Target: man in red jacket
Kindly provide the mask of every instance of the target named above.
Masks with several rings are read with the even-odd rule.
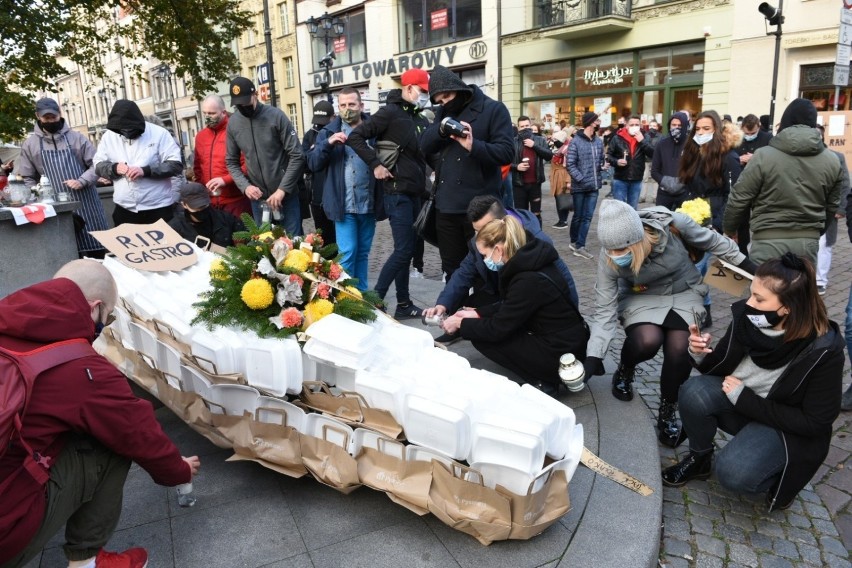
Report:
[[[193,168],[195,176],[195,181],[206,186],[211,195],[211,205],[215,208],[225,210],[239,219],[243,213],[253,214],[249,200],[237,187],[225,164],[226,142],[226,131],[229,118],[225,110],[225,103],[219,95],[210,95],[204,99],[201,106],[207,127],[197,132]],[[244,155],[241,160],[245,172]]]
[[[22,437],[49,467],[49,481],[41,485],[23,466],[24,450],[16,438],[0,460],[0,484],[13,478],[0,497],[0,567],[20,567],[37,554],[65,524],[65,553],[71,567],[106,567],[142,568],[147,565],[147,552],[139,547],[117,555],[102,550],[116,528],[121,513],[123,488],[132,460],[144,468],[159,485],[172,486],[190,482],[200,466],[199,457],[182,458],[178,450],[161,429],[150,403],[134,397],[125,377],[105,358],[94,354],[60,365],[41,374],[35,381],[23,423]],[[80,338],[92,342],[117,302],[117,290],[111,275],[100,263],[90,260],[75,260],[61,268],[54,279],[25,288],[0,300],[0,346],[15,351],[27,351],[58,341]]]

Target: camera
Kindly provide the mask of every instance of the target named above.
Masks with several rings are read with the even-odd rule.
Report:
[[[463,125],[458,121],[450,117],[446,117],[442,119],[439,128],[440,135],[444,137],[455,136],[463,138],[466,138],[468,134]]]
[[[333,51],[329,51],[319,62],[319,66],[326,68],[330,68],[334,66],[334,61],[336,58]]]

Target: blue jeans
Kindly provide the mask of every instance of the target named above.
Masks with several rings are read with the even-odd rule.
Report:
[[[578,248],[585,247],[586,239],[595,210],[598,197],[598,190],[588,192],[577,192],[573,193],[574,199],[574,213],[570,227],[570,241]]]
[[[629,204],[633,209],[637,209],[643,183],[643,180],[629,181],[613,179],[612,184],[612,192],[613,198]]]
[[[409,290],[409,265],[413,257],[416,240],[416,234],[413,228],[413,224],[420,209],[420,198],[408,195],[400,194],[384,195],[384,202],[385,210],[388,216],[394,244],[393,251],[386,261],[379,275],[375,290],[383,300],[389,289],[391,282],[395,282],[397,304],[406,304],[410,301]]]
[[[342,221],[335,221],[335,230],[338,248],[342,256],[340,262],[342,266],[350,276],[358,280],[357,287],[361,292],[368,289],[369,254],[375,232],[376,221],[373,213],[361,214],[351,214],[347,213]]]
[[[511,173],[503,180],[501,187],[501,199],[505,208],[514,208],[514,200],[513,181],[513,177]]]
[[[679,390],[679,409],[683,426],[689,438],[690,451],[702,454],[712,451],[717,428],[735,436],[715,455],[714,472],[721,484],[731,491],[755,493],[768,491],[778,480],[786,464],[786,450],[780,432],[765,424],[752,420],[736,411],[726,394],[722,390],[723,377],[704,375],[692,376]]]
[[[847,345],[847,350],[851,361],[852,359],[852,287],[850,287],[850,292],[846,310],[845,327],[845,337]]]
[[[701,260],[695,264],[696,267],[699,271],[703,278],[705,276],[708,270],[709,265],[710,253],[706,253]],[[707,294],[704,298],[704,305],[708,306],[712,305],[712,301],[709,290]]]
[[[298,193],[287,194],[287,196],[279,209],[282,218],[278,220],[270,219],[274,224],[280,225],[289,236],[298,236],[303,235],[301,212]],[[261,204],[262,200],[250,200],[254,222],[260,225],[262,220]]]

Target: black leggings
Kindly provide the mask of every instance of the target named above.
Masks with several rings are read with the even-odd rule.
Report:
[[[660,381],[662,402],[677,402],[679,388],[689,377],[692,368],[688,351],[688,342],[689,332],[684,320],[671,311],[662,325],[643,323],[632,325],[626,329],[626,338],[621,355],[621,363],[627,367],[633,367],[654,357],[662,345],[664,354]]]

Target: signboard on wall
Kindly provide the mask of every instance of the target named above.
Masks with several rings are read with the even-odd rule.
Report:
[[[448,27],[448,9],[444,8],[444,9],[434,11],[430,13],[431,21],[431,30],[436,30],[446,28]]]
[[[611,126],[611,114],[610,109],[612,105],[612,97],[604,97],[602,98],[594,98],[594,112],[600,116],[601,126],[605,128]]]
[[[843,153],[846,159],[848,165],[852,164],[852,111],[826,111],[822,112],[818,112],[818,123],[822,124],[825,128],[825,135],[824,140],[826,145],[832,150]]]
[[[540,110],[540,119],[543,124],[543,130],[553,131],[554,117],[556,113],[556,104],[554,100],[550,102],[542,102]]]
[[[346,46],[346,36],[342,36],[342,37],[335,39],[333,43],[333,47],[334,53],[342,53],[346,52],[347,47]]]

